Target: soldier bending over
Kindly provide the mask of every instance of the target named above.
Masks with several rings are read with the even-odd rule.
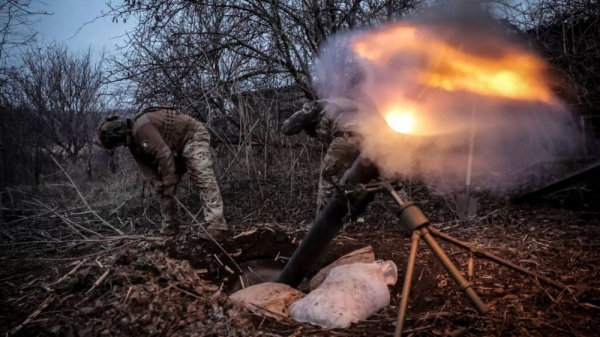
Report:
[[[208,223],[207,232],[217,240],[228,229],[223,213],[223,202],[213,169],[213,163],[210,151],[210,135],[203,124],[173,108],[157,107],[149,107],[131,119],[123,119],[118,116],[110,116],[98,127],[98,136],[101,143],[106,149],[113,149],[119,146],[128,146],[146,181],[150,183],[160,197],[162,220],[161,234],[174,235],[178,233],[180,224],[178,204],[174,197],[177,186],[185,172],[189,170],[191,179],[200,189],[201,197],[204,203],[204,219]],[[200,238],[209,239],[204,233],[199,233]]]

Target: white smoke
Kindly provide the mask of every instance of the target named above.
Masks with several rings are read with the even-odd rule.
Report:
[[[374,63],[366,60],[353,51],[353,41],[398,24],[391,23],[383,27],[348,32],[334,36],[325,43],[316,60],[313,75],[313,86],[320,98],[351,98],[373,108],[354,113],[342,113],[342,118],[359,125],[358,131],[363,136],[362,153],[377,164],[386,176],[396,178],[409,174],[419,176],[431,184],[464,181],[471,127],[475,134],[473,169],[475,184],[499,191],[513,190],[524,180],[518,175],[531,173],[522,169],[532,163],[571,156],[577,152],[580,144],[577,126],[566,104],[552,94],[549,100],[518,100],[493,97],[465,91],[426,88],[415,80],[415,72],[431,64],[432,60],[415,53],[394,52],[384,62]],[[426,37],[435,38],[481,58],[495,59],[510,52],[516,52],[538,58],[509,33],[493,25],[489,17],[471,7],[467,10],[456,5],[451,8],[426,12],[403,21],[426,32],[420,43],[431,43]],[[427,111],[428,116],[416,114],[417,119],[427,120],[427,124],[419,133],[406,135],[393,131],[382,118],[381,103],[395,100],[414,102],[420,106],[420,111]],[[444,187],[461,185],[447,184]],[[551,77],[545,77],[548,84]]]

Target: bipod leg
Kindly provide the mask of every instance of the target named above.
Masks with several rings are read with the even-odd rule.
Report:
[[[442,249],[432,235],[431,235],[427,225],[427,227],[421,229],[423,238],[436,257],[461,289],[471,302],[480,315],[487,313],[489,309],[485,303],[480,298],[471,286],[472,286],[462,275]]]
[[[518,272],[522,274],[527,275],[539,280],[541,282],[563,291],[569,291],[568,287],[547,277],[543,276],[524,268],[504,259],[498,257],[472,245],[466,243],[446,234],[445,234],[434,228],[429,229],[432,235],[445,241],[470,251],[476,256],[490,260],[503,266]]]
[[[411,246],[406,271],[401,298],[395,332],[394,337],[400,337],[403,331],[403,327],[408,307],[408,303],[411,285],[414,272],[414,266],[415,266],[417,250],[421,234],[419,230],[413,231]]]

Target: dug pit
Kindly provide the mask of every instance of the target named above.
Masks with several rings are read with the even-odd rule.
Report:
[[[168,243],[166,249],[169,256],[183,260],[188,260],[192,266],[202,278],[222,287],[223,292],[232,293],[241,288],[256,283],[271,281],[275,279],[295,250],[298,244],[298,240],[273,226],[262,226],[253,228],[222,241],[221,245],[227,254],[212,242],[181,239]]]
[[[275,280],[297,248],[304,233],[287,233],[274,226],[261,226],[243,232],[221,242],[222,246],[229,256],[213,243],[205,241],[180,239],[166,242],[165,250],[170,257],[182,260],[187,260],[203,279],[222,286],[223,292],[232,293],[246,286]],[[334,239],[323,254],[314,264],[303,283],[299,287],[300,291],[309,292],[309,286],[308,281],[320,270],[344,255],[368,245],[372,246],[375,253],[376,259],[393,260],[399,267],[401,276],[410,241],[404,235],[374,235],[360,234],[360,237],[353,238],[343,235]],[[401,281],[392,288],[392,297],[401,291]],[[237,266],[241,269],[241,274]]]

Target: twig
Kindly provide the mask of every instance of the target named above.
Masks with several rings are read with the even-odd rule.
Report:
[[[32,258],[10,259],[6,259],[0,258],[0,260],[24,260],[45,261],[69,261],[78,260],[82,258],[88,258],[90,257],[108,253],[109,252],[124,248],[125,247],[135,242],[127,242],[117,247],[109,249],[99,252],[89,254],[82,256],[71,258]]]
[[[87,240],[88,238],[84,235],[75,229],[74,227],[76,227],[84,231],[89,232],[92,234],[102,237],[102,235],[94,231],[84,227],[65,217],[54,210],[50,208],[50,206],[42,203],[41,201],[34,199],[32,199],[36,202],[35,204],[48,210],[55,215],[60,219],[83,238]]]
[[[243,232],[233,237],[232,239],[235,239],[241,237],[250,235],[256,232],[257,230],[257,228],[253,228],[253,229],[246,231]]]
[[[175,289],[183,293],[196,298],[199,299],[203,299],[203,297],[196,295],[190,292],[180,288],[176,286],[175,286],[171,288],[174,289]]]
[[[429,329],[435,326],[433,325],[426,325],[428,326],[424,326],[411,329],[405,330],[404,333],[408,333],[409,334],[411,333],[420,331]]]
[[[66,274],[60,278],[60,279],[50,285],[53,285],[57,284],[61,282],[69,276],[76,272],[87,260],[88,259],[83,259],[72,269]]]
[[[148,241],[159,242],[167,240],[163,237],[154,236],[136,235],[125,235],[123,236],[105,236],[100,239],[90,239],[84,240],[82,241],[91,242],[98,242],[119,241],[131,240]]]
[[[216,254],[213,254],[213,255],[219,264],[223,267],[224,267],[224,265],[221,260],[220,260]]]
[[[34,318],[38,316],[51,302],[55,299],[56,295],[52,294],[41,303],[37,310],[32,313],[25,321],[15,328],[10,332],[6,334],[9,336],[16,334],[19,331],[26,325]]]
[[[120,209],[123,205],[133,198],[133,196],[126,199],[126,200],[121,203],[121,204],[108,214],[109,217],[111,215]]]
[[[243,271],[241,268],[230,255],[210,234],[206,229],[197,219],[180,200],[176,197],[173,198],[179,203],[179,204],[192,218],[202,229],[205,233],[223,252],[232,262],[237,268],[241,274]]]
[[[89,293],[100,285],[106,278],[109,274],[110,273],[110,269],[107,269],[105,273],[101,276],[100,277],[86,293],[87,294]]]
[[[31,215],[33,216],[22,217],[22,218],[7,222],[2,222],[2,225],[8,225],[16,223],[21,221],[30,219],[34,218],[38,218],[48,214],[52,212],[51,211],[47,211],[39,214]]]
[[[131,292],[133,288],[133,286],[130,286],[127,293],[123,303],[126,303],[129,298]]]
[[[590,303],[580,303],[580,305],[587,308],[600,309],[600,306],[597,306]]]
[[[63,172],[69,180],[71,182],[71,186],[75,189],[78,195],[83,202],[90,211],[105,225],[113,230],[120,235],[121,235],[125,234],[120,230],[110,224],[96,213],[89,205],[79,190],[70,176],[66,171],[58,162],[53,156],[49,156]]]

